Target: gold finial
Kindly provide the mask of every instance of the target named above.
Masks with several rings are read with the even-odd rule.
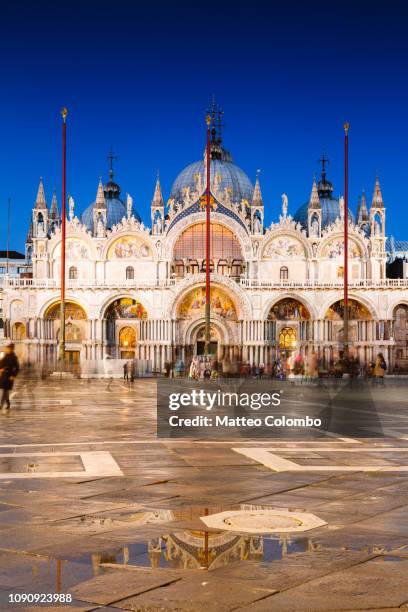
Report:
[[[347,135],[349,130],[350,126],[349,122],[345,122],[344,125],[344,130],[346,135]]]
[[[64,124],[66,121],[66,120],[68,113],[68,109],[65,107],[63,107],[61,111],[61,115],[63,119]]]
[[[206,117],[206,123],[208,127],[211,125],[211,117],[212,116],[208,115]]]

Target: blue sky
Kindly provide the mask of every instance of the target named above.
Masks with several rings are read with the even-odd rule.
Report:
[[[318,158],[324,148],[331,160],[327,173],[337,194],[342,193],[343,153],[343,121],[350,120],[350,207],[355,208],[360,190],[365,187],[370,204],[376,172],[379,176],[387,209],[387,234],[408,239],[407,191],[408,147],[408,105],[407,52],[408,10],[404,2],[328,1],[243,2],[195,3],[185,1],[144,3],[119,0],[58,3],[21,1],[2,5],[2,34],[0,41],[3,86],[1,98],[1,208],[0,247],[5,248],[7,197],[12,197],[11,248],[22,249],[39,180],[42,175],[49,203],[55,185],[60,203],[60,107],[69,107],[68,140],[68,191],[74,195],[77,214],[94,200],[99,174],[107,178],[107,155],[111,144],[118,157],[115,177],[124,192],[130,192],[143,219],[149,222],[149,208],[158,167],[166,199],[179,170],[202,156],[205,137],[204,112],[213,93],[225,112],[224,145],[253,181],[259,167],[268,223],[279,216],[282,191],[288,193],[291,214],[309,197],[313,175],[319,172]]]

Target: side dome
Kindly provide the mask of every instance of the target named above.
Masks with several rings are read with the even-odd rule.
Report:
[[[327,180],[325,171],[323,170],[321,179],[317,185],[322,214],[322,229],[327,227],[335,222],[337,218],[341,218],[339,202],[339,198],[333,197],[333,186],[331,182]],[[301,223],[304,228],[307,228],[308,220],[308,212],[309,202],[307,202],[299,207],[294,216],[294,220]],[[349,208],[349,219],[355,224],[355,216]]]
[[[123,217],[127,217],[127,208],[126,203],[119,198],[120,194],[120,188],[118,184],[109,181],[104,187],[104,194],[107,210],[107,228],[109,229],[121,222]],[[88,231],[93,229],[93,210],[96,202],[92,202],[83,212],[81,216],[81,222],[87,227]],[[133,206],[132,208],[132,213],[137,221],[141,222],[141,218]]]
[[[231,202],[241,202],[242,198],[251,202],[254,188],[250,180],[247,175],[243,170],[233,163],[231,157],[225,151],[220,159],[211,158],[211,186],[212,190],[216,186],[218,190],[228,189],[230,193]],[[193,192],[197,190],[197,184],[201,179],[202,191],[204,191],[205,185],[205,167],[204,160],[192,163],[182,170],[175,180],[172,187],[170,197],[178,201],[182,200],[187,187]]]

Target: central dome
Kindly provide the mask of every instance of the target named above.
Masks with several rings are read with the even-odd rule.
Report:
[[[254,188],[250,180],[244,171],[232,162],[231,156],[223,149],[222,154],[217,159],[211,158],[211,188],[213,189],[216,183],[218,190],[224,191],[227,187],[230,193],[231,202],[241,202],[242,198],[251,202]],[[180,172],[173,184],[170,197],[179,201],[183,199],[185,189],[189,188],[192,192],[196,191],[197,181],[201,175],[202,188],[204,192],[206,175],[204,160],[192,163]]]

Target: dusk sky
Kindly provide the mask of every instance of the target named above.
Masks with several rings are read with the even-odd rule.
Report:
[[[408,8],[406,2],[335,1],[227,2],[212,3],[174,2],[88,1],[59,3],[17,1],[2,4],[2,34],[0,40],[2,71],[1,120],[1,249],[5,249],[7,197],[12,197],[11,247],[22,251],[39,180],[42,175],[49,204],[54,186],[61,204],[61,106],[68,106],[68,192],[74,196],[78,216],[95,198],[99,175],[107,180],[107,154],[112,144],[116,154],[115,177],[124,194],[129,191],[144,222],[150,223],[150,204],[158,168],[166,201],[173,181],[184,167],[202,156],[205,142],[205,111],[213,94],[225,112],[224,145],[253,181],[259,168],[268,224],[279,216],[282,192],[288,193],[290,214],[309,198],[313,177],[319,174],[318,159],[324,149],[331,160],[327,171],[337,196],[343,192],[343,121],[350,121],[350,208],[355,209],[359,192],[365,187],[370,205],[376,173],[379,174],[387,213],[386,235],[408,240],[408,123],[407,119],[408,97]]]

